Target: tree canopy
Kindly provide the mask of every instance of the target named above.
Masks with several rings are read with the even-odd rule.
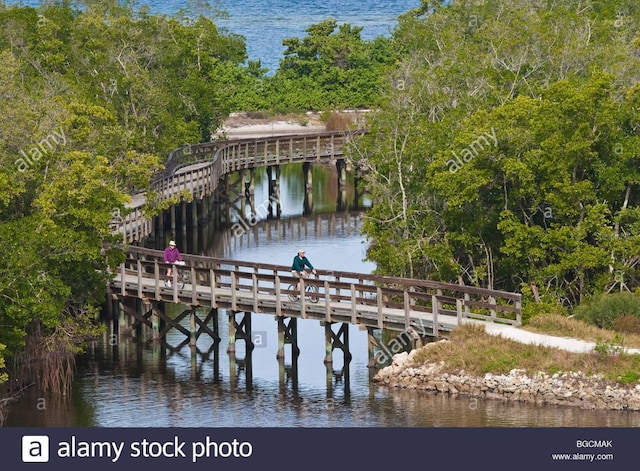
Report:
[[[362,27],[353,26],[347,23],[340,24],[334,19],[328,19],[305,29],[306,36],[302,38],[295,37],[284,39],[283,44],[286,48],[278,69],[273,76],[266,76],[267,71],[260,68],[260,63],[249,63],[254,76],[246,84],[246,92],[242,94],[239,106],[244,110],[300,111],[371,107],[376,105],[381,95],[383,71],[393,60],[390,39],[381,36],[371,40],[364,40],[361,36]]]
[[[207,141],[231,108],[233,74],[241,74],[246,54],[243,38],[219,31],[211,19],[201,15],[177,18],[149,14],[145,9],[134,10],[131,2],[100,0],[44,2],[40,8],[0,5],[0,242],[5,254],[0,265],[0,350],[13,359],[25,346],[25,338],[35,330],[55,341],[47,343],[73,353],[103,300],[109,273],[122,259],[122,250],[105,250],[110,243],[120,241],[111,234],[113,216],[126,214],[125,206],[133,190],[146,188],[170,151],[186,143]]]
[[[397,63],[387,74],[385,98],[368,124],[371,133],[356,141],[350,150],[351,158],[366,170],[374,205],[365,222],[365,232],[370,241],[369,258],[376,262],[379,273],[439,279],[493,288],[522,291],[529,299],[570,309],[595,292],[634,289],[640,281],[638,250],[639,207],[638,86],[640,67],[638,60],[640,6],[634,1],[510,0],[495,2],[454,1],[450,2],[424,1],[422,7],[402,16],[393,40]]]

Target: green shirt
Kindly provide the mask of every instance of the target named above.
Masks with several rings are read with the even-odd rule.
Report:
[[[305,257],[301,257],[298,255],[296,255],[293,260],[292,266],[292,270],[299,271],[297,272],[301,272],[303,271],[305,266],[309,267],[312,271],[314,269],[312,265],[309,260]]]

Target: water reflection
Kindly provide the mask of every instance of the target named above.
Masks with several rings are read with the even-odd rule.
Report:
[[[238,362],[234,368],[223,347],[219,353],[219,372],[206,353],[195,354],[196,375],[189,366],[193,358],[189,347],[165,356],[151,345],[126,343],[115,349],[101,341],[80,365],[72,402],[47,403],[46,410],[35,410],[38,394],[32,390],[9,417],[8,426],[197,427],[349,427],[638,427],[640,423],[637,413],[614,411],[586,411],[570,407],[515,404],[491,400],[484,401],[461,397],[456,398],[410,390],[390,390],[369,384],[365,365],[358,361],[355,351],[348,382],[338,367],[328,375],[319,357],[309,361],[302,353],[297,384],[288,367],[283,383],[275,372],[279,365],[273,355],[254,352],[252,357],[258,363],[276,365],[267,371],[254,365],[252,387],[247,387],[247,371]]]

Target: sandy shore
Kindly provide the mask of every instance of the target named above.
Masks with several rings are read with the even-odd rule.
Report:
[[[253,118],[241,113],[233,113],[225,122],[222,128],[218,133],[219,136],[226,136],[230,139],[241,139],[248,138],[265,137],[277,135],[294,134],[314,133],[326,130],[325,126],[320,120],[317,114],[310,114],[306,116],[266,118]]]

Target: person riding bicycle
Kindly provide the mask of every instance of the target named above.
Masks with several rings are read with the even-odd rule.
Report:
[[[167,270],[168,286],[171,287],[172,272],[172,268],[175,263],[179,261],[182,262],[182,257],[176,245],[175,241],[171,240],[168,245],[164,250],[164,263],[171,264]]]
[[[304,249],[300,249],[295,257],[294,257],[291,270],[292,274],[295,278],[308,278],[309,274],[305,271],[305,267],[307,267],[311,270],[313,274],[317,273],[310,261],[306,258]],[[300,290],[300,283],[298,282],[295,289]]]

